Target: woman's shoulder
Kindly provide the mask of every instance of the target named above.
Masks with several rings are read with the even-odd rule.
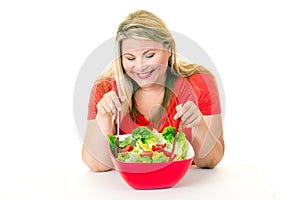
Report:
[[[186,77],[180,78],[181,83],[177,86],[179,86],[177,90],[180,90],[183,96],[188,94],[185,93],[190,93],[189,96],[194,96],[202,114],[204,115],[219,114],[221,111],[219,96],[218,91],[218,87],[216,81],[214,77],[211,73],[199,73]]]
[[[203,87],[208,86],[206,85],[213,83],[215,79],[213,75],[210,73],[196,73],[186,77],[179,77],[178,80],[178,85],[180,85],[188,83],[192,85],[192,86]]]
[[[95,82],[93,88],[95,93],[96,92],[102,94],[104,94],[112,90],[114,85],[114,80],[115,82],[114,78],[110,77],[102,77],[100,78],[96,81]]]
[[[208,73],[199,73],[193,74],[188,77],[187,77],[190,83],[191,82],[204,82],[208,80],[213,80],[215,79],[213,75],[212,74],[207,72]]]

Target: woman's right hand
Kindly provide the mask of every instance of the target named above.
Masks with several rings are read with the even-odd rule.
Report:
[[[99,126],[100,130],[104,135],[113,134],[112,123],[113,116],[117,113],[118,110],[121,110],[121,104],[124,102],[125,98],[123,97],[118,98],[117,93],[116,95],[115,91],[111,91],[104,94],[104,95],[98,103],[97,106],[97,112],[96,119]]]

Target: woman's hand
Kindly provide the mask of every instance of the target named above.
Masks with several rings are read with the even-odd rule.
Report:
[[[104,95],[100,101],[98,102],[97,107],[98,112],[97,115],[100,115],[106,117],[110,117],[115,114],[116,114],[117,110],[119,110],[121,109],[121,105],[124,100],[124,98],[120,98],[120,100],[114,90],[109,92],[104,94]]]
[[[183,124],[186,128],[190,128],[199,125],[203,117],[200,111],[196,105],[191,101],[187,101],[186,103],[177,105],[176,108],[177,112],[174,116],[174,118],[175,120],[179,118],[180,117]]]
[[[98,113],[97,111],[96,119],[98,123],[100,129],[103,134],[105,135],[109,134],[113,134],[112,131],[112,117],[116,114],[118,110],[121,110],[121,105],[124,101],[125,97],[121,97],[120,100],[114,90],[109,92],[104,94],[104,95],[100,101],[98,102],[97,107]]]

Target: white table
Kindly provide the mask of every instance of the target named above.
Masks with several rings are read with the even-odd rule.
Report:
[[[278,199],[272,189],[261,170],[253,166],[247,165],[227,165],[220,165],[216,168],[212,170],[208,170],[191,167],[185,177],[175,186],[169,189],[153,190],[135,190],[126,184],[120,176],[117,171],[112,171],[101,173],[94,173],[85,168],[75,168],[67,170],[58,168],[51,171],[47,171],[38,173],[24,174],[21,176],[15,176],[11,183],[7,183],[11,189],[6,191],[4,199],[57,199],[88,200],[93,199],[102,200],[106,199],[131,200],[137,199],[142,200],[170,199],[171,200],[180,199],[184,200],[197,199],[209,200],[213,199],[220,200],[226,199],[235,200],[257,200],[261,199],[265,200]]]

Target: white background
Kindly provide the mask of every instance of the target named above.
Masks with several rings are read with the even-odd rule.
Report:
[[[162,18],[170,29],[183,34],[198,43],[207,53],[213,61],[222,79],[226,98],[226,109],[224,125],[226,148],[225,156],[220,164],[248,163],[260,167],[276,193],[283,199],[297,199],[299,195],[296,185],[299,180],[298,146],[299,122],[299,69],[300,65],[299,56],[300,39],[299,20],[300,16],[298,3],[290,0],[280,1],[253,0],[249,1],[155,1],[132,0],[124,1],[53,1],[48,2],[36,1],[9,1],[0,3],[0,80],[1,102],[0,106],[1,128],[0,153],[1,157],[0,174],[1,190],[0,199],[31,198],[31,192],[23,189],[25,184],[36,186],[34,178],[18,183],[19,178],[28,173],[40,175],[61,169],[69,169],[88,170],[81,161],[81,142],[74,124],[73,115],[73,91],[77,75],[84,61],[95,48],[115,34],[117,26],[129,13],[138,9],[146,9],[153,12]],[[40,183],[51,186],[54,182],[46,180]]]

